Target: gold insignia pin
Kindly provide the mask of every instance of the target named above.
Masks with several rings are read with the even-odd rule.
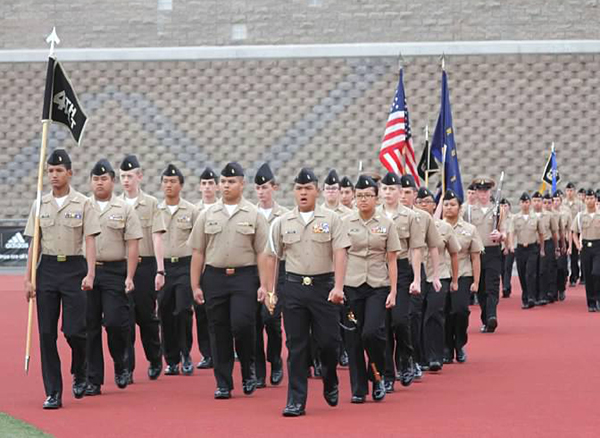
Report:
[[[60,156],[58,156],[58,161],[61,162],[62,162],[62,157]]]

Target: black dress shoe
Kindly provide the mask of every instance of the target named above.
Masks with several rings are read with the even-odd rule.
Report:
[[[85,391],[85,396],[93,396],[100,395],[101,393],[101,385],[92,383],[88,383],[86,386]]]
[[[322,378],[322,369],[321,364],[319,361],[315,361],[314,364],[314,377],[317,378]]]
[[[349,360],[347,352],[344,350],[343,350],[339,358],[339,365],[343,367],[344,367],[348,366],[349,362]]]
[[[422,371],[429,371],[430,369],[430,368],[429,364],[421,364],[420,367]]]
[[[394,392],[394,381],[392,380],[384,380],[384,388],[386,392],[386,393],[390,393]]]
[[[570,287],[575,287],[576,285],[576,281],[571,280],[570,283]]]
[[[489,317],[486,325],[487,327],[487,333],[494,333],[498,325],[498,322],[496,317]]]
[[[154,364],[153,365],[152,363],[148,369],[148,376],[150,380],[156,380],[160,375],[162,371],[162,362]]]
[[[282,413],[283,417],[297,417],[305,415],[305,409],[303,405],[290,403],[284,409]]]
[[[259,389],[266,388],[266,386],[267,386],[264,378],[257,378],[256,381],[256,388]]]
[[[597,307],[595,306],[588,306],[588,312],[594,313],[597,312]]]
[[[443,364],[452,364],[454,361],[454,359],[450,357],[444,357],[443,360]]]
[[[522,303],[521,305],[521,309],[530,309],[530,307],[528,303]]]
[[[381,380],[373,382],[372,395],[373,400],[377,402],[381,401],[385,398],[386,392],[386,390],[385,385],[383,380]]]
[[[482,325],[480,328],[480,332],[482,333],[486,333],[488,332],[487,327],[486,325]]]
[[[339,399],[339,389],[337,385],[332,389],[328,391],[324,389],[323,394],[324,398],[328,405],[334,407],[338,405]]]
[[[213,368],[213,362],[212,357],[204,357],[196,366],[196,368],[201,369],[209,369]]]
[[[356,404],[361,404],[365,403],[366,399],[366,396],[363,396],[353,395],[351,399],[351,403]]]
[[[58,409],[62,407],[62,402],[61,398],[59,394],[53,394],[49,396],[46,399],[43,404],[43,409]]]
[[[276,368],[272,366],[270,380],[271,384],[275,386],[279,385],[282,382],[283,378],[283,368],[280,366]]]
[[[230,399],[231,397],[231,392],[229,389],[225,388],[217,388],[214,394],[214,398],[217,399]]]
[[[565,300],[566,296],[565,291],[561,291],[560,293],[559,291],[559,296],[558,298],[560,302],[561,300],[561,302]]]
[[[72,389],[73,395],[76,399],[80,399],[84,397],[87,384],[86,384],[85,380],[81,380],[75,379],[73,382]]]
[[[194,370],[194,366],[190,355],[186,356],[182,355],[182,374],[188,376],[193,374]]]
[[[130,370],[128,373],[128,380],[127,384],[130,385],[134,384],[133,374]]]
[[[257,381],[254,377],[250,379],[244,380],[242,381],[243,393],[246,395],[250,395],[256,390],[257,386]],[[264,384],[264,379],[263,382]]]
[[[464,348],[461,348],[456,351],[456,358],[457,362],[462,363],[466,362],[467,358],[467,356],[466,352]]]
[[[164,374],[167,375],[179,375],[179,364],[176,364],[172,365],[168,364],[165,370]]]
[[[442,364],[438,361],[431,361],[429,364],[429,371],[433,372],[437,372],[441,370],[442,368]]]
[[[415,364],[414,367],[414,380],[419,380],[421,379],[423,375],[422,370],[419,364]]]
[[[123,389],[124,389],[128,386],[129,376],[129,371],[125,370],[115,374],[115,382],[118,388]]]
[[[402,367],[400,380],[402,387],[407,387],[411,385],[414,379],[415,375],[414,370],[414,366],[411,359],[411,361],[406,365]]]

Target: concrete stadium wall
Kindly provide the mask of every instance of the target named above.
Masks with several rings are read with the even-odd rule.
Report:
[[[595,0],[290,0],[5,0],[0,3],[0,49],[26,49],[45,48],[44,39],[53,26],[57,26],[64,47],[147,47],[252,44],[296,44],[373,42],[550,39],[600,39],[600,2]]]
[[[332,166],[340,173],[355,177],[358,159],[364,161],[365,170],[384,171],[377,159],[382,133],[397,82],[397,59],[384,58],[298,59],[137,62],[65,62],[66,69],[90,118],[82,148],[76,148],[63,127],[51,127],[50,148],[66,147],[72,155],[76,171],[74,186],[87,193],[89,171],[95,161],[104,156],[117,166],[126,153],[137,153],[146,171],[145,190],[159,195],[159,175],[169,162],[179,165],[188,179],[184,197],[198,201],[198,176],[207,163],[218,170],[228,161],[236,160],[244,165],[250,178],[261,163],[269,160],[282,184],[281,201],[291,206],[291,181],[300,166],[312,166],[321,180]],[[552,141],[556,143],[559,169],[563,176],[562,186],[571,179],[580,185],[597,187],[600,89],[600,55],[592,54],[542,55],[453,56],[447,59],[456,140],[464,182],[483,174],[497,177],[502,169],[506,172],[506,193],[514,202],[523,190],[536,190]],[[12,63],[0,63],[0,87],[3,91],[0,138],[0,192],[7,194],[0,199],[0,218],[25,218],[35,193],[36,168],[40,141],[40,118],[46,64],[40,62]],[[406,59],[405,82],[417,155],[421,154],[425,123],[433,130],[439,109],[441,75],[438,57],[417,57]],[[254,200],[251,183],[245,193]]]

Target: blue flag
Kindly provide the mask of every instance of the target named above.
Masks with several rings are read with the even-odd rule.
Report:
[[[552,183],[552,194],[556,193],[557,187],[557,166],[556,155],[554,149],[552,149],[551,158]]]
[[[441,106],[434,134],[432,139],[431,148],[432,153],[438,161],[444,163],[445,181],[445,186],[446,190],[453,190],[461,200],[464,200],[464,195],[456,145],[454,139],[454,135],[449,91],[448,87],[447,74],[443,70],[442,79]],[[446,146],[446,156],[444,161],[442,155],[444,146]]]

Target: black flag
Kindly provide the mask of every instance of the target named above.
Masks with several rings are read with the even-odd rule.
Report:
[[[87,116],[80,105],[75,92],[68,78],[61,65],[54,57],[50,57],[48,63],[42,120],[51,120],[65,125],[70,131],[75,141],[80,145],[82,140],[83,133],[87,122]]]
[[[419,176],[422,180],[426,180],[426,173],[432,174],[440,171],[439,167],[433,155],[429,146],[428,141],[426,141],[424,149],[418,165],[418,172]],[[429,150],[429,162],[427,155]]]
[[[556,161],[555,153],[553,150],[548,160],[543,173],[542,177],[542,181],[548,184],[553,188],[553,167],[555,172],[555,181],[554,185],[560,181],[560,175],[557,168]],[[553,189],[553,191],[555,190],[555,186]],[[554,159],[554,164],[553,162]]]

